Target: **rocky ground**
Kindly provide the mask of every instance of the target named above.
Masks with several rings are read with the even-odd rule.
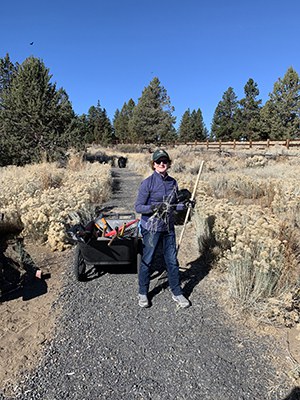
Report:
[[[25,290],[17,292],[1,304],[0,399],[41,399],[45,400],[78,399],[149,399],[166,400],[170,399],[275,400],[300,399],[297,383],[288,376],[295,366],[292,358],[296,351],[293,345],[297,339],[290,336],[287,341],[287,332],[274,329],[262,330],[228,312],[222,301],[222,293],[218,289],[221,278],[208,271],[204,261],[198,253],[196,235],[191,235],[182,242],[179,254],[183,287],[193,306],[188,309],[180,311],[173,302],[165,281],[154,270],[151,288],[152,306],[148,309],[140,309],[137,305],[137,278],[135,268],[107,268],[99,274],[95,270],[85,282],[76,282],[72,269],[74,249],[61,253],[52,253],[35,245],[28,245],[27,249],[37,265],[51,277],[43,282],[33,282]],[[109,205],[114,208],[132,210],[140,178],[126,169],[115,169],[115,191]],[[189,232],[194,230],[190,221]]]

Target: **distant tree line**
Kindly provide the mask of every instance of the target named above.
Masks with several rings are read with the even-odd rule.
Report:
[[[87,114],[76,115],[66,92],[63,88],[57,88],[48,69],[40,59],[31,56],[21,64],[12,62],[8,54],[0,60],[0,166],[12,164],[19,165],[46,160],[51,161],[59,159],[69,148],[81,149],[90,143],[105,145],[117,142],[128,143],[149,143],[164,144],[176,141],[179,142],[211,140],[256,139],[273,139],[294,138],[299,136],[300,106],[300,88],[299,75],[290,67],[284,77],[276,82],[267,102],[264,106],[259,98],[259,89],[253,79],[249,79],[244,88],[245,96],[240,101],[230,86],[215,109],[210,133],[205,126],[200,108],[192,110],[187,109],[182,116],[177,131],[174,127],[177,118],[173,116],[174,110],[166,90],[157,77],[153,78],[149,85],[143,89],[137,105],[131,97],[121,108],[116,110],[111,122],[105,109],[101,107],[100,101],[90,107]]]
[[[291,66],[282,79],[280,78],[274,84],[273,91],[269,94],[269,98],[263,107],[261,99],[258,99],[259,93],[258,85],[254,80],[250,78],[244,87],[244,97],[239,101],[232,87],[229,87],[218,104],[214,113],[212,122],[210,135],[211,139],[216,139],[225,141],[245,139],[246,140],[265,140],[267,139],[278,140],[299,138],[300,134],[300,84],[299,75]]]

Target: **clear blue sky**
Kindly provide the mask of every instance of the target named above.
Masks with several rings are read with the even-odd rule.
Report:
[[[244,94],[244,86],[250,77],[257,82],[263,104],[267,100],[275,82],[291,65],[300,75],[300,0],[141,0],[88,0],[84,1],[68,0],[16,0],[12,2],[2,2],[0,12],[0,59],[8,52],[12,61],[21,63],[30,55],[41,58],[53,76],[52,80],[65,89],[77,114],[87,113],[90,106],[96,105],[98,99],[112,121],[115,111],[131,98],[136,102],[153,77],[157,76],[166,89],[174,107],[178,125],[183,114],[188,109],[201,109],[206,126],[209,130],[214,111],[224,92],[231,86],[240,100]]]

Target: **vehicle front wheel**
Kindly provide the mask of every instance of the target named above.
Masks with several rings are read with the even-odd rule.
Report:
[[[77,246],[75,252],[74,268],[74,272],[75,276],[78,281],[84,281],[86,278],[86,264],[80,250],[79,246]]]

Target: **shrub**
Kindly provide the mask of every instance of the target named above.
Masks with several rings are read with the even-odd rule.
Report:
[[[21,219],[24,226],[23,234],[30,239],[48,243],[53,250],[62,250],[69,246],[65,239],[65,225],[68,221],[68,214],[79,210],[92,214],[95,206],[103,203],[110,197],[112,181],[111,177],[110,166],[97,164],[93,165],[84,163],[80,164],[74,170],[74,162],[70,162],[70,168],[62,169],[53,164],[38,164],[21,167],[8,167],[0,169],[0,176],[2,189],[0,196],[1,211],[11,218],[18,215]]]

